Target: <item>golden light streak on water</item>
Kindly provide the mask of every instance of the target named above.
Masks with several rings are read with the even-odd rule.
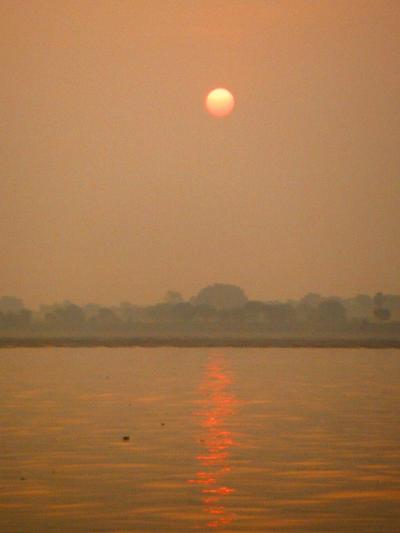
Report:
[[[233,377],[227,361],[224,356],[210,356],[200,387],[200,393],[202,397],[199,410],[194,413],[202,432],[201,442],[204,452],[196,456],[199,466],[199,470],[194,479],[189,480],[189,483],[198,485],[202,496],[203,506],[207,527],[215,529],[230,524],[234,521],[235,515],[225,507],[226,499],[236,490],[229,484],[229,476],[231,472],[230,457],[231,448],[239,445],[232,433],[228,428],[229,421],[235,414],[238,402],[232,392]]]

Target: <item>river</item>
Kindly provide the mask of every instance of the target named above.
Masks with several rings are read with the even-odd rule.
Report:
[[[0,350],[1,439],[0,444],[0,531],[9,533],[80,532],[188,532],[192,531],[261,532],[374,532],[397,533],[400,529],[400,351],[395,349],[219,348],[17,348]]]

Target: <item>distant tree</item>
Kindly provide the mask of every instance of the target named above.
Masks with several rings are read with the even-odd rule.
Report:
[[[382,292],[379,292],[375,294],[374,299],[374,316],[380,320],[385,321],[390,319],[391,317],[391,313],[389,309],[384,307],[385,301],[386,299]]]
[[[293,307],[289,304],[285,304],[270,304],[268,309],[268,313],[267,315],[271,324],[276,327],[281,327],[288,326],[293,320],[294,322],[295,314]]]
[[[184,302],[184,300],[181,294],[181,293],[171,290],[165,294],[164,298],[164,302],[168,304],[173,305],[179,304]]]
[[[151,321],[156,322],[162,322],[168,320],[170,314],[170,310],[171,306],[164,302],[163,303],[159,303],[146,307],[145,310],[146,317]]]
[[[195,305],[205,304],[218,309],[231,309],[244,306],[248,300],[243,290],[239,287],[234,285],[217,283],[206,287],[200,290],[197,296],[193,297],[191,301]]]
[[[147,307],[146,312],[147,317],[150,321],[159,322],[177,322],[186,321],[192,319],[195,313],[195,307],[188,302],[182,302],[174,304],[170,304],[163,302],[165,303],[160,303]]]
[[[0,299],[0,311],[4,313],[18,313],[18,312],[23,310],[24,308],[23,302],[21,299],[11,296],[2,296]]]
[[[247,320],[255,322],[268,322],[269,324],[277,326],[287,324],[291,319],[294,313],[292,306],[288,304],[273,302],[275,303],[266,303],[258,301],[248,301],[244,307],[245,315]]]
[[[215,320],[217,316],[217,312],[215,308],[209,305],[205,304],[199,304],[195,306],[193,306],[194,310],[194,319],[200,322],[210,322],[215,321]]]
[[[296,307],[295,313],[298,320],[302,323],[309,324],[315,322],[317,319],[318,311],[318,307],[323,300],[322,296],[316,293],[308,293],[301,299]]]
[[[83,312],[86,319],[89,319],[97,314],[99,309],[101,308],[101,306],[97,304],[89,303],[90,304],[86,304],[83,308]]]
[[[317,308],[306,304],[301,301],[296,307],[295,310],[296,317],[300,322],[311,323],[315,321],[317,316],[318,312]]]
[[[361,307],[365,307],[366,308],[370,307],[372,302],[372,298],[368,295],[364,294],[360,294],[351,299],[355,302],[355,303]]]
[[[383,321],[390,320],[391,317],[391,313],[389,309],[381,307],[374,309],[374,316],[378,319]]]
[[[190,320],[194,317],[195,311],[195,307],[188,302],[182,302],[172,305],[170,314],[173,320],[182,321],[186,321]]]
[[[345,301],[346,308],[351,316],[362,318],[360,317],[366,318],[370,316],[374,307],[373,297],[363,294],[358,295]]]
[[[85,316],[82,308],[77,305],[70,302],[64,302],[63,304],[54,306],[50,312],[45,315],[45,320],[48,326],[56,329],[69,331],[70,330],[76,330],[82,328],[85,323]]]
[[[377,292],[374,297],[374,304],[375,308],[379,308],[383,307],[384,303],[384,296],[382,292]]]
[[[32,322],[32,312],[27,309],[23,309],[17,312],[9,312],[5,313],[0,311],[0,328],[3,329],[18,330],[22,330],[26,329],[30,327]]]
[[[138,313],[138,307],[131,304],[132,303],[126,302],[122,302],[119,307],[117,315],[118,316],[125,322],[128,323],[132,323],[136,320]]]
[[[33,314],[31,310],[27,309],[24,308],[17,313],[18,317],[18,327],[22,328],[22,329],[30,327],[32,323],[32,318]]]
[[[339,301],[335,299],[326,299],[321,302],[318,307],[317,312],[317,320],[321,323],[332,325],[339,325],[345,323],[346,319],[346,310],[343,304]]]
[[[246,302],[244,306],[244,314],[247,320],[256,321],[265,320],[267,308],[266,304],[260,301],[251,300]]]
[[[385,302],[386,306],[391,307],[389,308],[396,310],[394,309],[400,310],[400,295],[392,294],[385,294]]]
[[[89,321],[90,326],[98,330],[103,331],[117,330],[121,325],[121,321],[110,308],[104,307],[100,307],[97,312]]]
[[[316,308],[323,300],[322,296],[316,293],[308,293],[301,299],[300,303],[304,305]]]

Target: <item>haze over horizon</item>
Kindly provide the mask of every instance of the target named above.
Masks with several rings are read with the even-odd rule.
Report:
[[[0,293],[21,297],[29,306],[63,300],[111,304],[126,300],[141,304],[158,301],[171,288],[188,297],[215,281],[242,286],[249,297],[263,300],[297,298],[308,292],[344,296],[375,292],[400,293],[400,150],[399,94],[400,4],[397,0],[343,0],[310,2],[306,0],[253,1],[229,0],[95,1],[3,0],[0,5],[0,54],[4,73],[0,91],[3,127],[0,133],[0,247]],[[228,87],[237,101],[233,113],[225,119],[210,118],[203,106],[208,90],[220,86]]]

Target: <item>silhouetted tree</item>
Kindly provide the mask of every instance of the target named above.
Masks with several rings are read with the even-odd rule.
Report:
[[[17,313],[23,310],[24,308],[23,302],[21,299],[11,296],[2,296],[0,299],[0,311],[4,313]]]
[[[245,320],[252,321],[252,322],[263,321],[265,320],[268,313],[268,306],[264,303],[260,301],[251,300],[246,303],[243,308],[243,312],[242,314]]]
[[[377,319],[384,321],[389,320],[391,317],[391,313],[389,309],[384,307],[385,299],[384,294],[383,296],[382,292],[379,292],[375,294],[374,299],[374,314]]]
[[[121,321],[110,308],[104,307],[100,307],[97,312],[89,321],[89,325],[93,328],[99,331],[103,331],[118,330],[121,326]]]
[[[190,303],[186,302],[182,302],[174,304],[164,303],[160,303],[150,306],[146,310],[146,314],[148,318],[152,321],[157,322],[177,322],[189,320],[194,316],[195,312],[195,308]]]
[[[316,308],[322,302],[323,298],[322,296],[316,293],[308,293],[308,294],[304,296],[301,300],[301,304],[312,307]]]
[[[383,307],[384,303],[384,296],[382,292],[377,292],[374,297],[374,304],[375,308],[379,308]]]
[[[159,303],[149,306],[145,310],[146,315],[151,321],[158,322],[162,322],[168,320],[170,308],[169,304],[162,302],[164,303]]]
[[[32,312],[27,309],[22,309],[17,312],[0,312],[0,329],[20,330],[24,330],[28,329],[31,325],[32,321]]]
[[[86,319],[89,319],[96,315],[101,307],[101,306],[97,304],[89,303],[90,304],[86,304],[83,308],[84,315]]]
[[[292,306],[288,304],[268,304],[268,313],[267,315],[272,325],[281,327],[288,326],[294,319],[295,314]]]
[[[306,304],[301,301],[296,307],[295,312],[297,318],[300,323],[304,322],[307,323],[311,323],[316,321],[318,313],[317,307]]]
[[[243,290],[239,287],[234,285],[217,283],[206,287],[200,290],[198,294],[191,300],[194,305],[206,304],[217,309],[231,309],[244,306],[248,300]]]
[[[85,317],[82,308],[77,305],[70,302],[64,302],[63,304],[54,306],[53,310],[47,313],[45,317],[45,320],[48,327],[61,330],[74,330],[81,329],[85,323]]]
[[[373,299],[370,295],[360,294],[352,298],[347,299],[344,303],[348,312],[350,316],[361,318],[361,317],[365,318],[370,317],[374,306]]]
[[[391,313],[389,309],[381,307],[374,309],[374,316],[380,320],[385,321],[390,320],[391,316]]]
[[[170,290],[165,294],[164,301],[165,303],[173,305],[182,303],[184,300],[182,296],[179,292]]]
[[[217,310],[213,307],[209,305],[205,304],[201,304],[194,306],[194,317],[197,321],[205,323],[206,322],[210,322],[215,321],[215,320],[217,316]]]
[[[187,321],[191,320],[194,316],[195,312],[195,307],[188,302],[182,302],[181,302],[170,306],[170,315],[174,320],[181,321]]]
[[[118,311],[118,315],[124,323],[131,324],[136,320],[137,320],[139,314],[138,307],[128,302],[122,302],[119,307]]]
[[[343,304],[339,301],[335,299],[326,299],[321,302],[318,307],[317,312],[317,318],[319,322],[328,325],[340,325],[346,323],[346,310]]]

